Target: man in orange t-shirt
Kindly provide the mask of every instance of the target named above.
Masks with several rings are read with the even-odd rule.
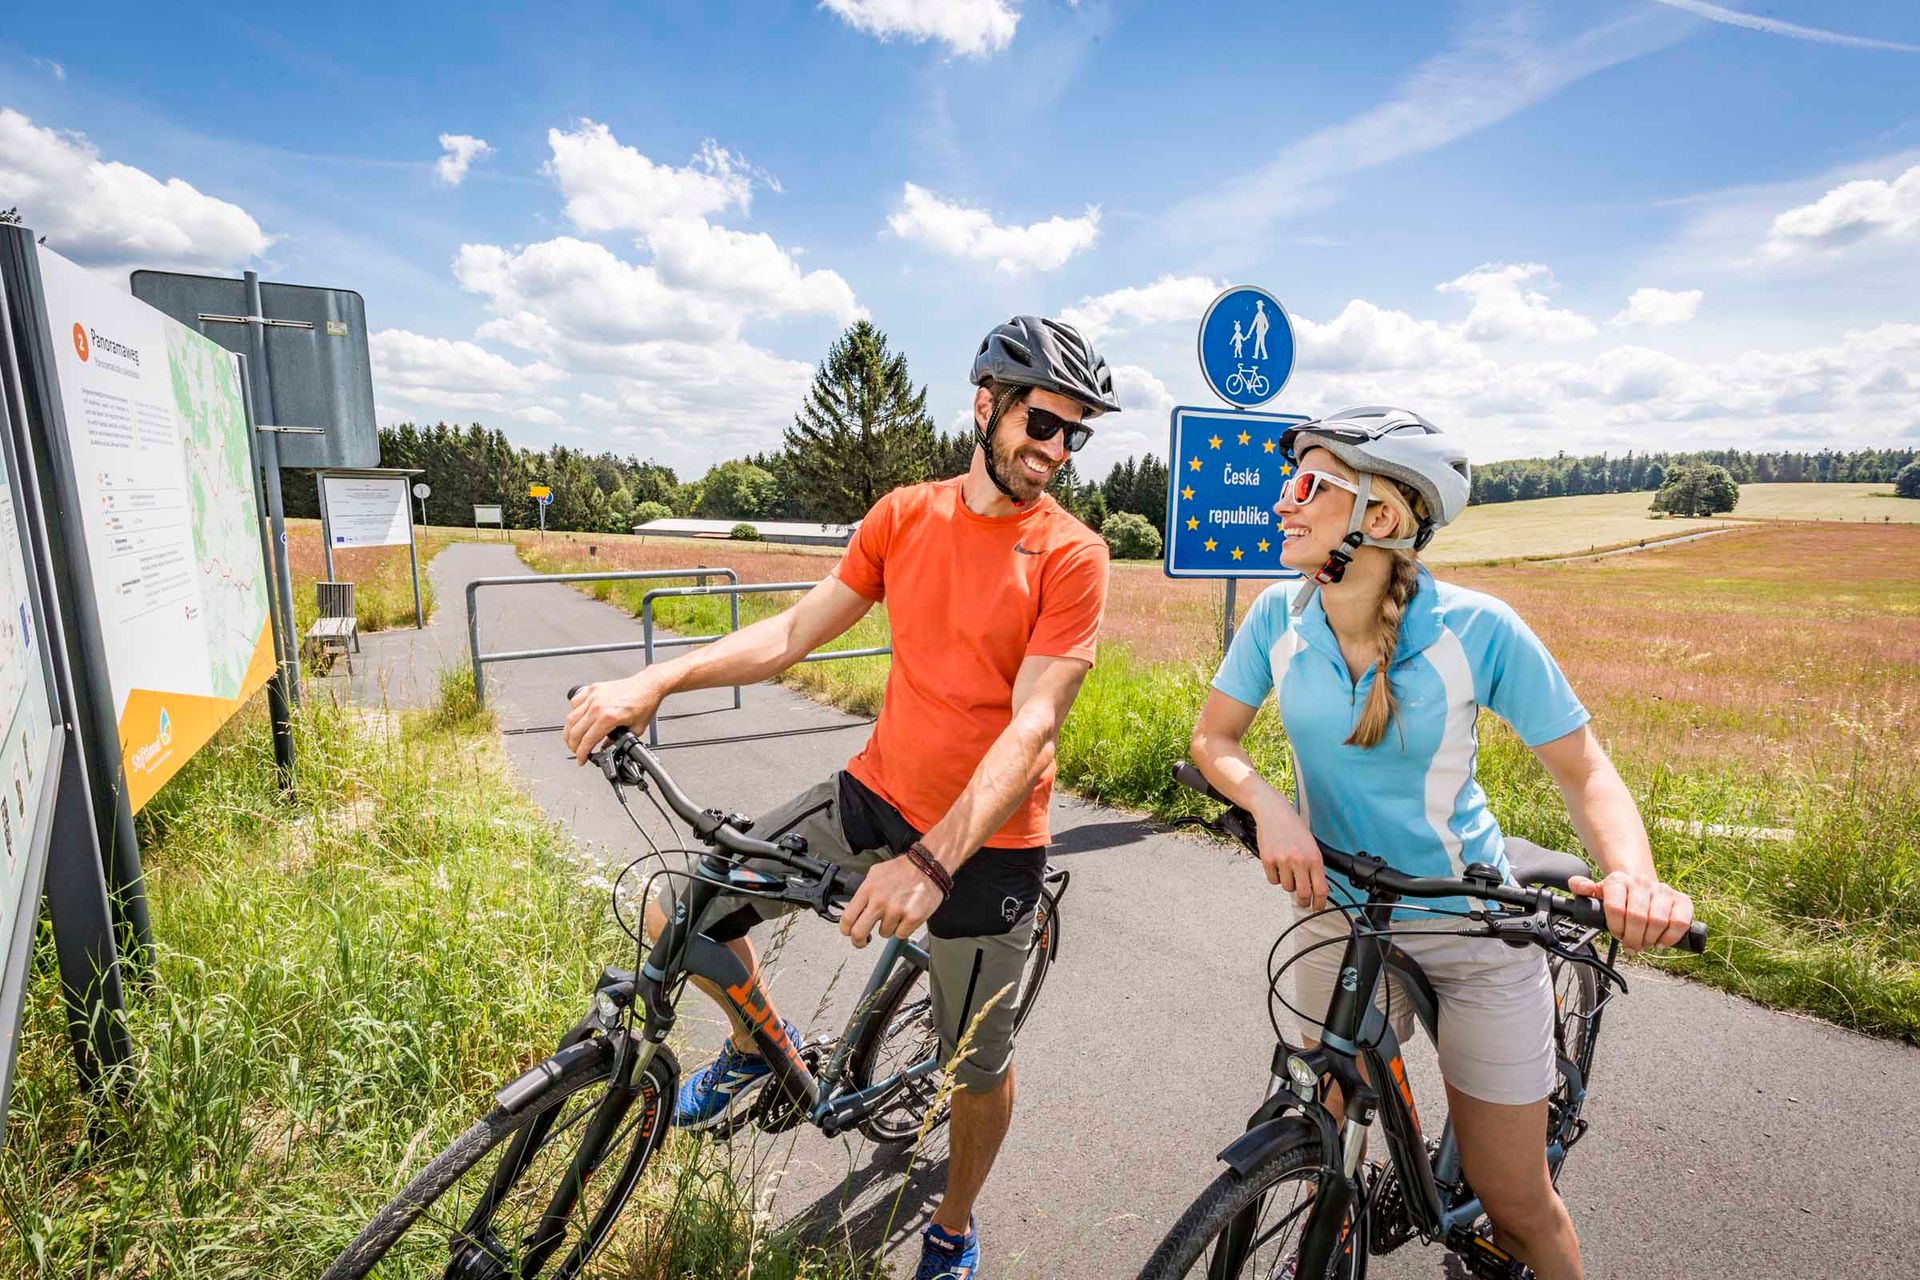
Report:
[[[1074,328],[1058,321],[1023,315],[993,330],[974,362],[976,447],[965,475],[893,490],[872,507],[835,570],[794,607],[675,660],[578,691],[566,725],[565,740],[580,762],[616,725],[643,725],[668,693],[766,680],[847,630],[877,602],[886,602],[894,652],[883,707],[868,743],[842,772],[754,823],[757,837],[801,833],[813,855],[867,872],[839,927],[859,947],[873,935],[906,939],[927,924],[933,1004],[945,1061],[976,1018],[967,1056],[955,1067],[948,1187],[926,1235],[925,1274],[975,1275],[980,1254],[970,1212],[1011,1120],[1014,1003],[999,992],[1018,981],[1032,936],[1049,838],[1048,813],[1059,731],[1092,661],[1106,593],[1108,556],[1104,542],[1045,493],[1047,482],[1092,433],[1085,420],[1117,409],[1109,368]],[[729,1046],[682,1088],[676,1123],[703,1128],[727,1120],[770,1075],[748,1030],[736,1020]],[[706,915],[702,931],[727,944],[757,974],[749,928],[790,905],[725,896]],[[650,933],[664,921],[657,904],[649,912]]]

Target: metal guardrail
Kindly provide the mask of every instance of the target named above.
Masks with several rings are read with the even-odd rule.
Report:
[[[515,575],[480,578],[468,582],[466,592],[469,651],[477,705],[485,707],[484,664],[536,658],[583,655],[645,648],[649,664],[654,646],[650,623],[646,640],[541,649],[483,653],[480,644],[476,595],[481,587],[519,586],[590,581],[618,581],[690,578],[700,581],[720,576],[737,585],[739,576],[732,568],[703,566],[674,569]],[[731,620],[733,629],[739,629],[738,597],[732,601]],[[735,688],[735,707],[740,706],[740,691]],[[689,590],[713,590],[709,588],[694,588]]]
[[[652,665],[656,649],[706,644],[721,639],[721,635],[678,637],[655,641],[653,605],[656,599],[727,595],[732,607],[732,630],[739,630],[739,599],[740,595],[809,590],[818,585],[818,581],[740,584],[736,580],[725,586],[703,586],[651,589],[642,598],[643,645],[646,665]],[[812,652],[798,660],[803,663],[891,655],[891,645],[858,649]],[[648,745],[659,746],[659,717],[657,713],[648,726]],[[742,707],[741,687],[736,685],[733,689],[735,710]]]

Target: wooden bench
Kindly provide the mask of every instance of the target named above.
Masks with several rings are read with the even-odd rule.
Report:
[[[319,616],[304,637],[302,649],[313,655],[316,661],[324,657],[328,670],[337,654],[346,657],[350,676],[352,672],[352,654],[359,651],[353,582],[316,582],[316,594]]]

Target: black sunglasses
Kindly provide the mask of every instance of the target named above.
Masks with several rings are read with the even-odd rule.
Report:
[[[1038,441],[1048,441],[1064,429],[1066,433],[1065,446],[1069,452],[1078,452],[1093,435],[1093,429],[1083,423],[1065,419],[1046,410],[1029,404],[1027,408],[1026,432],[1029,438]]]

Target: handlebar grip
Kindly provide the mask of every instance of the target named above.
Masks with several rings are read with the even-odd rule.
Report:
[[[1583,926],[1609,932],[1604,906],[1599,900],[1585,897],[1557,897],[1553,899],[1553,911],[1572,919]],[[1696,920],[1691,923],[1687,934],[1673,944],[1673,948],[1699,954],[1705,953],[1707,929],[1704,923]]]
[[[1199,769],[1189,761],[1183,760],[1172,767],[1172,775],[1175,781],[1188,788],[1221,803],[1231,805],[1231,801],[1214,788]]]

